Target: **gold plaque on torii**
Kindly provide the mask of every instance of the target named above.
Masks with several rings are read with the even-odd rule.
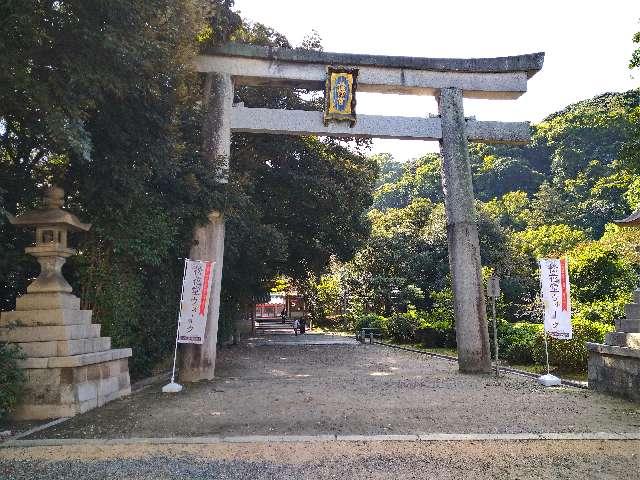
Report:
[[[325,101],[324,122],[326,126],[329,121],[346,121],[350,122],[350,126],[354,127],[356,120],[356,96],[358,69],[353,69],[341,67],[327,67],[327,74],[325,92]]]

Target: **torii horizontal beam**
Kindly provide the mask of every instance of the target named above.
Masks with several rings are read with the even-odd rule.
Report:
[[[460,59],[425,58],[364,55],[335,53],[300,50],[276,49],[250,45],[228,44],[210,50],[206,55],[197,56],[194,61],[195,70],[206,73],[214,72],[232,75],[235,85],[274,86],[285,86],[315,90],[324,90],[327,65],[357,67],[359,71],[358,80],[358,90],[365,92],[390,93],[422,95],[436,95],[441,88],[460,88],[466,98],[501,99],[514,99],[526,92],[528,79],[541,69],[544,59],[544,53],[492,58]]]
[[[261,108],[247,108],[240,106],[233,106],[231,116],[231,132],[238,132],[296,135],[314,135],[340,137],[368,137],[393,139],[426,140],[436,141],[442,138],[441,118],[437,117],[416,117],[360,115],[353,128],[346,123],[335,123],[323,124],[323,112],[313,111],[284,110]],[[530,140],[530,127],[528,122],[491,122],[466,119],[466,130],[468,140],[473,142],[521,144],[526,143]]]

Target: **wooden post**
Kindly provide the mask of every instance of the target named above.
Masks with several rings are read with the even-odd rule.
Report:
[[[456,328],[456,336],[460,371],[471,373],[489,372],[491,367],[488,329],[481,271],[481,263],[477,223],[472,182],[472,177],[468,154],[468,143],[465,131],[466,125],[464,115],[462,90],[455,88],[443,88],[438,100],[442,126],[442,137],[440,144],[443,161],[442,180],[445,198],[449,260],[452,282]]]

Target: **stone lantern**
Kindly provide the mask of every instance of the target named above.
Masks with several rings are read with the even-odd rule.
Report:
[[[81,223],[76,216],[61,208],[64,204],[64,191],[60,188],[53,186],[46,190],[44,198],[44,208],[26,213],[10,220],[15,225],[25,227],[35,227],[35,245],[26,248],[25,252],[37,258],[41,268],[40,276],[28,286],[27,293],[72,293],[72,288],[63,276],[61,270],[67,258],[75,254],[75,250],[68,247],[68,231],[87,231],[91,228],[90,224]]]
[[[67,417],[78,414],[130,393],[128,358],[132,353],[131,348],[111,349],[111,338],[100,336],[101,324],[92,324],[92,310],[80,310],[80,299],[72,293],[72,288],[63,276],[61,270],[67,258],[75,254],[75,250],[68,247],[68,232],[88,231],[92,225],[80,222],[76,216],[62,209],[64,193],[59,187],[50,187],[45,192],[44,207],[10,219],[15,226],[35,228],[35,244],[25,249],[26,253],[36,257],[41,267],[40,275],[27,287],[27,293],[16,299],[16,310],[0,313],[0,341],[15,343],[26,356],[18,365],[26,371],[26,383],[21,403],[13,414],[14,419],[27,420]]]
[[[588,379],[590,388],[625,397],[633,400],[640,401],[640,287],[633,292],[633,303],[625,305],[625,318],[616,320],[616,331],[607,334],[603,344],[587,343],[587,348],[589,352],[588,365]],[[624,219],[614,222],[621,227],[640,227],[640,209]]]

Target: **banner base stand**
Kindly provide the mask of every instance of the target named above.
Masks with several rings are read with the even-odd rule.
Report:
[[[172,381],[172,382],[162,387],[162,392],[165,393],[177,393],[183,390],[183,386],[179,384]]]
[[[539,377],[538,380],[539,383],[547,387],[552,386],[560,386],[561,384],[561,379],[557,377],[550,374],[546,374]]]

